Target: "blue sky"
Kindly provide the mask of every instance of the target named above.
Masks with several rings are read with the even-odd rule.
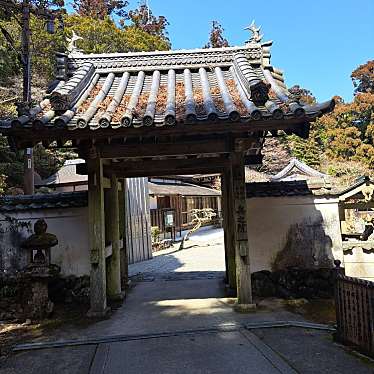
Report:
[[[352,100],[353,90],[350,74],[359,65],[374,58],[374,0],[297,0],[259,0],[255,1],[241,0],[148,0],[154,14],[166,16],[170,24],[168,29],[173,49],[201,47],[207,42],[211,21],[218,20],[225,29],[225,34],[231,45],[243,45],[250,35],[243,29],[254,19],[262,28],[265,40],[274,40],[271,63],[285,72],[287,86],[297,84],[311,90],[320,102],[336,95],[340,95],[346,100]],[[139,1],[130,1],[130,8],[136,7]]]

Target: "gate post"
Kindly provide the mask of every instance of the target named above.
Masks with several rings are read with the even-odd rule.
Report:
[[[88,313],[88,317],[102,317],[108,312],[106,293],[106,270],[105,247],[105,227],[104,204],[103,166],[102,159],[96,157],[87,160],[88,172],[88,195],[89,233],[90,255],[91,268],[90,279],[90,309]]]
[[[231,289],[236,291],[236,275],[235,252],[235,232],[233,224],[234,220],[233,210],[232,191],[232,181],[231,168],[226,168],[222,174],[221,178],[222,178],[221,188],[222,190],[222,204],[223,216],[224,238],[225,251],[226,269],[226,281]]]
[[[235,239],[236,274],[237,292],[237,302],[236,309],[240,311],[247,311],[254,310],[256,306],[253,303],[251,282],[250,261],[250,257],[247,232],[247,225],[245,181],[244,156],[243,152],[235,152],[231,154],[232,166],[233,203],[234,211]]]
[[[114,173],[111,177],[111,186],[109,192],[109,207],[107,216],[108,220],[109,238],[112,244],[112,254],[110,258],[108,258],[107,290],[109,298],[122,300],[123,296],[121,293],[121,280],[120,257],[120,241],[119,218],[119,197],[118,180]]]

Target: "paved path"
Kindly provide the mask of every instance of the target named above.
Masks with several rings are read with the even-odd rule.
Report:
[[[74,326],[66,327],[47,339],[52,341],[98,339],[78,346],[20,352],[0,365],[0,374],[117,374],[123,373],[152,374],[269,373],[312,373],[367,374],[374,373],[374,367],[333,344],[329,332],[303,329],[265,329],[249,331],[242,327],[247,324],[264,321],[297,320],[302,318],[284,310],[275,311],[268,308],[259,308],[254,314],[237,314],[232,309],[233,299],[226,298],[223,281],[224,260],[222,231],[205,232],[191,239],[183,251],[177,252],[173,249],[157,254],[153,260],[131,266],[130,270],[134,281],[134,286],[127,296],[125,303],[106,320],[99,321],[87,327]]]
[[[154,258],[150,260],[130,265],[129,268],[129,275],[132,276],[139,274],[157,276],[166,275],[182,276],[180,273],[193,273],[196,278],[199,272],[209,273],[212,275],[222,276],[225,271],[225,256],[223,242],[223,229],[202,229],[192,235],[190,240],[186,242],[185,249],[178,251],[179,243],[174,244],[172,248],[160,251],[154,253]]]

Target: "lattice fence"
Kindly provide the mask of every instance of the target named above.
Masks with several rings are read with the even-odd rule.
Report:
[[[362,352],[374,357],[374,282],[371,282],[357,278],[348,277],[343,275],[338,275],[336,285],[336,304],[337,330],[336,339],[344,344],[353,346]]]

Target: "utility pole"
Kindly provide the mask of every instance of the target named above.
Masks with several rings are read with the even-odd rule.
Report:
[[[29,0],[23,0],[22,5],[22,54],[23,76],[23,101],[28,111],[31,104],[31,66],[30,43],[30,5]],[[24,155],[24,194],[29,195],[34,193],[34,171],[33,152],[33,148],[26,148]]]
[[[56,17],[59,17],[62,25],[62,18],[63,10],[57,10],[39,9],[35,6],[32,5],[30,0],[23,0],[19,3],[16,1],[4,0],[0,0],[0,6],[7,10],[17,18],[16,14],[20,14],[22,31],[21,36],[21,59],[23,70],[23,101],[20,106],[19,110],[19,114],[26,114],[30,110],[31,100],[31,63],[30,40],[31,35],[30,26],[30,13],[34,14],[36,17],[46,19],[46,24],[47,32],[53,34],[54,32],[54,21]],[[34,194],[34,173],[33,148],[26,148],[24,155],[24,194]],[[12,40],[5,35],[5,37],[11,45],[14,50],[15,48]]]

